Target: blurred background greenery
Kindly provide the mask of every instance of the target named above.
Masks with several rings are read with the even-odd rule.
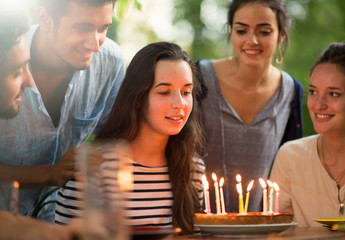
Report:
[[[135,53],[144,46],[151,42],[164,41],[175,42],[184,48],[193,59],[202,58],[209,58],[213,59],[227,57],[231,52],[231,45],[228,41],[228,33],[226,23],[227,8],[231,0],[118,0],[115,12],[113,27],[108,31],[108,36],[118,42],[124,53],[128,64]],[[306,99],[308,91],[309,70],[321,52],[332,42],[345,40],[345,0],[286,0],[289,13],[292,19],[292,26],[290,30],[290,44],[284,57],[283,69],[293,75],[302,82],[305,87],[305,95],[303,107],[304,135],[307,136],[315,133],[306,106]],[[32,18],[32,22],[35,22],[35,0],[24,0],[24,4]]]

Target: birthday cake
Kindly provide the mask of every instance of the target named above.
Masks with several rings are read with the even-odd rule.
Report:
[[[293,219],[293,213],[284,213],[264,214],[261,212],[249,212],[246,214],[231,213],[221,214],[210,214],[196,213],[194,216],[194,223],[197,225],[236,225],[257,224],[268,224],[287,223],[291,223]]]

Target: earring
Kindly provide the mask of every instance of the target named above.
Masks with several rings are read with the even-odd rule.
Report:
[[[279,52],[279,55],[276,57],[275,62],[278,64],[282,64],[283,62],[283,57],[281,48],[281,44],[280,43],[278,48]]]

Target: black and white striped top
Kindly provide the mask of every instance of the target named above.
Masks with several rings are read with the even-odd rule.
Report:
[[[122,193],[125,208],[123,212],[126,218],[128,225],[134,227],[142,226],[163,227],[172,227],[172,214],[173,196],[167,166],[161,167],[149,167],[138,164],[130,159],[133,172],[133,190],[128,192]],[[66,185],[59,190],[58,194],[55,217],[56,223],[65,224],[75,217],[80,217],[84,215],[84,183],[73,181],[69,181]],[[102,164],[102,177],[104,191],[99,191],[100,185],[95,184],[97,190],[93,191],[94,198],[92,201],[103,199],[110,195],[116,200],[119,190],[117,184],[111,190],[111,186],[117,179],[116,174],[118,167],[118,160],[109,154],[104,156],[105,160]],[[194,158],[195,165],[192,180],[198,190],[200,203],[203,203],[203,191],[201,179],[205,171],[204,162],[200,159]],[[89,181],[89,189],[92,188]]]

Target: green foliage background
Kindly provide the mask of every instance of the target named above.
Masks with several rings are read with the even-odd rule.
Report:
[[[137,20],[136,17],[147,12],[162,0],[118,0],[115,9],[114,23],[112,27],[108,32],[108,36],[117,42],[122,48],[131,41],[133,53],[149,43],[159,41],[169,41],[174,42],[182,46],[189,54],[193,59],[202,58],[209,58],[213,59],[227,57],[231,52],[231,44],[228,40],[226,22],[226,15],[220,14],[220,10],[226,13],[229,4],[232,0],[163,0],[173,6],[171,10],[173,17],[171,25],[179,29],[182,22],[184,25],[188,24],[190,30],[185,34],[185,38],[192,38],[191,42],[187,44],[183,43],[184,36],[168,38],[159,37],[159,33],[153,29],[153,26],[144,18]],[[292,19],[292,26],[290,30],[290,44],[284,57],[284,62],[282,69],[292,74],[304,84],[305,88],[305,95],[303,107],[304,131],[304,135],[307,136],[315,133],[310,119],[306,105],[309,77],[309,70],[321,52],[332,42],[345,40],[345,0],[286,0],[289,13]],[[27,0],[31,3],[26,7],[32,18],[32,22],[35,23],[35,4],[38,0]],[[217,8],[215,20],[219,25],[211,24],[205,20]],[[157,12],[150,11],[149,15],[156,14],[165,9],[158,9]],[[132,56],[126,56],[128,63]],[[132,32],[126,35],[130,28]],[[168,7],[163,4],[162,8]]]
[[[307,136],[315,133],[311,122],[306,104],[308,90],[309,74],[309,70],[318,57],[321,52],[332,42],[345,40],[345,0],[286,0],[290,16],[292,19],[292,25],[290,31],[290,43],[285,55],[282,69],[292,74],[304,84],[305,88],[305,94],[303,108],[304,130],[304,135]],[[181,20],[189,22],[193,29],[193,36],[194,40],[190,46],[183,46],[192,58],[220,58],[228,56],[231,51],[231,44],[228,40],[226,28],[226,19],[219,18],[219,22],[224,23],[223,29],[210,28],[203,20],[201,16],[202,11],[201,6],[207,1],[209,4],[210,0],[174,0],[174,18],[172,24],[176,24]],[[164,40],[157,37],[146,26],[139,29],[144,32],[147,32],[150,36],[147,43]],[[219,8],[227,9],[227,7],[231,1],[227,0],[214,0],[211,2]],[[120,21],[116,20],[118,24],[126,24],[126,21]],[[170,41],[173,41],[179,44],[176,38]],[[145,0],[139,1],[145,4]],[[132,1],[130,0],[121,0],[124,1]]]

